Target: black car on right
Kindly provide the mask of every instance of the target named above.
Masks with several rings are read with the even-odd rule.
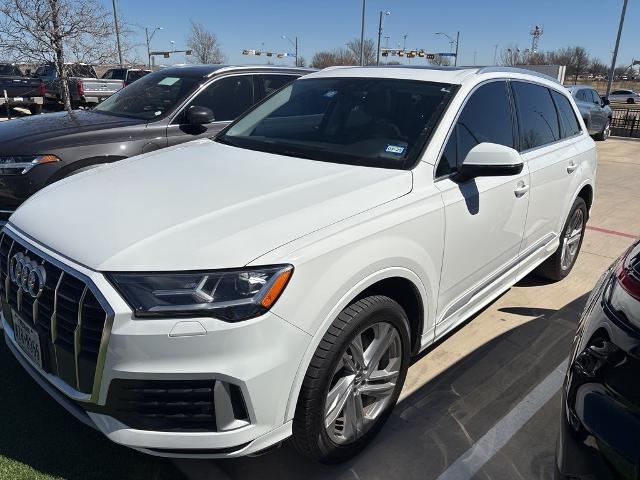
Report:
[[[558,477],[572,479],[613,479],[640,480],[640,241],[630,248],[605,272],[592,292],[579,323],[562,392],[562,418],[556,458]]]

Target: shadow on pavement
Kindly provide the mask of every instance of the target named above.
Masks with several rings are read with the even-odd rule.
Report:
[[[372,445],[352,461],[338,466],[324,466],[301,457],[287,444],[260,457],[212,461],[178,460],[178,467],[194,480],[207,479],[327,479],[435,479],[516,405],[542,380],[568,356],[576,325],[588,294],[584,294],[559,310],[507,308],[501,310],[524,315],[536,314],[536,318],[488,342],[421,387],[398,404],[388,423]],[[547,428],[536,441],[537,445],[530,445],[531,438],[526,437],[526,443],[514,447],[524,455],[511,457],[506,450],[500,452],[502,469],[489,475],[480,471],[475,478],[510,479],[516,478],[539,479],[552,479],[557,418],[560,406],[549,403],[544,408]],[[518,442],[517,434],[509,443]],[[533,449],[536,455],[526,455]]]
[[[137,479],[171,480],[184,478],[168,460],[155,458],[115,444],[102,435],[79,422],[51,399],[20,366],[5,344],[4,335],[0,330],[0,409],[2,413],[0,425],[0,478],[15,480],[53,477],[74,480],[102,479],[106,480]]]

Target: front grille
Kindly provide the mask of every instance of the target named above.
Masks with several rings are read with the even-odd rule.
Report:
[[[116,379],[111,382],[107,402],[107,413],[131,428],[142,430],[165,431],[227,431],[247,425],[249,421],[247,410],[241,390],[238,386],[217,380],[148,380]]]
[[[86,394],[92,393],[101,342],[107,317],[107,313],[98,300],[91,286],[78,274],[62,268],[39,254],[20,240],[5,232],[0,239],[0,291],[4,302],[17,314],[37,331],[42,349],[43,368],[46,372],[57,376],[73,389]],[[9,276],[10,259],[20,252],[45,268],[46,280],[41,295],[35,299],[12,282]]]

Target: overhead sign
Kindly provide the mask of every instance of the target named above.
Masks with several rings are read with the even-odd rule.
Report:
[[[456,54],[454,53],[444,52],[442,53],[437,53],[438,56],[443,57],[456,57]]]

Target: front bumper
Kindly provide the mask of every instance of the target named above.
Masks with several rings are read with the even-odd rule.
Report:
[[[286,414],[293,384],[311,337],[271,312],[258,318],[238,323],[227,323],[213,318],[145,320],[132,319],[131,310],[101,274],[63,260],[70,267],[90,279],[113,309],[113,320],[107,342],[104,365],[99,365],[97,389],[92,396],[82,396],[39,367],[24,354],[16,342],[12,326],[3,315],[2,321],[6,343],[22,365],[58,402],[83,422],[94,427],[113,441],[155,455],[185,457],[232,457],[255,453],[281,441],[291,434],[291,420]],[[123,382],[159,382],[165,385],[175,382],[210,382],[212,387],[231,386],[241,394],[247,416],[240,421],[219,423],[217,428],[192,431],[184,428],[153,429],[130,426],[115,405],[113,391]],[[222,413],[216,392],[213,410],[217,420]],[[174,404],[184,404],[181,398],[174,398]],[[181,395],[179,388],[171,394]],[[55,252],[45,252],[54,258]]]
[[[607,306],[605,299],[610,285],[612,274],[608,270],[594,290],[580,321],[562,394],[562,415],[557,452],[557,465],[560,473],[570,478],[591,479],[640,479],[640,445],[637,440],[640,435],[640,390],[637,378],[640,371],[640,331],[615,316]]]

